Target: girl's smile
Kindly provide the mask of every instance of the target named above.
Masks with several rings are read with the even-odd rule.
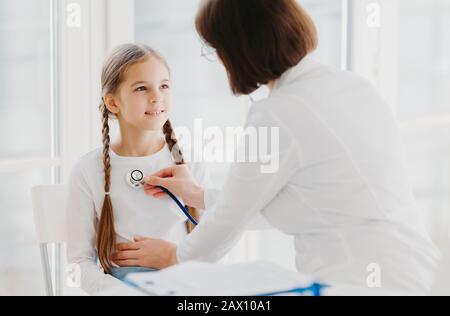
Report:
[[[161,110],[149,111],[145,112],[145,115],[153,118],[154,117],[158,117],[167,112],[166,111],[165,109],[159,109]]]

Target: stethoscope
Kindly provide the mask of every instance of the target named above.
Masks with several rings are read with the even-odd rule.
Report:
[[[136,189],[141,188],[145,185],[144,176],[144,175],[142,171],[135,169],[137,170],[133,170],[126,175],[126,181],[131,187],[136,188]],[[156,186],[159,188],[167,194],[178,206],[182,211],[189,221],[195,225],[199,225],[198,224],[195,219],[191,216],[189,212],[186,208],[177,198],[174,194],[167,189],[161,186]]]

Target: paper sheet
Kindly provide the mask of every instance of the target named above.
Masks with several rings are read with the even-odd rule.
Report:
[[[290,271],[267,262],[256,262],[227,265],[218,265],[196,262],[189,262],[156,272],[131,274],[126,279],[149,294],[158,295],[197,296],[242,296],[259,295],[301,287],[307,287],[314,283],[312,279],[295,272]]]

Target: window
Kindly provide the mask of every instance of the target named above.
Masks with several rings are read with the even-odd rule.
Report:
[[[0,98],[0,135],[1,139],[0,158],[4,159],[14,157],[47,156],[50,151],[50,144],[47,139],[50,132],[50,90],[48,84],[50,80],[50,57],[49,7],[47,0],[29,1],[22,0],[18,1],[1,1],[0,6],[0,44],[2,48],[0,52],[0,87],[1,91]]]
[[[401,118],[405,118],[423,115],[442,115],[450,116],[450,59],[450,2],[443,0],[433,0],[429,1],[421,0],[408,1],[402,0],[399,7],[399,56],[398,60],[399,78],[398,112]]]
[[[52,143],[53,121],[52,114],[54,108],[51,85],[52,81],[51,24],[51,2],[47,0],[5,0],[0,2],[0,85],[0,176],[2,180],[0,184],[0,252],[0,295],[34,295],[43,293],[43,286],[38,245],[36,241],[31,204],[30,188],[34,185],[49,184],[54,180],[55,162],[52,152],[54,148]]]
[[[428,226],[435,241],[440,245],[448,235],[448,229],[450,222],[450,201],[449,197],[450,189],[450,35],[450,2],[443,0],[400,0],[398,10],[399,21],[398,42],[398,82],[397,111],[401,121],[410,173],[414,187],[415,195],[428,221]]]
[[[314,53],[317,60],[323,63],[340,68],[346,68],[346,53],[347,43],[345,42],[347,29],[347,11],[346,1],[336,0],[332,1],[316,0],[299,0],[298,2],[305,8],[312,17],[316,25],[319,38],[319,43],[317,51]]]
[[[352,2],[352,51],[351,68],[373,82],[392,106],[397,114],[399,120],[405,148],[408,171],[416,198],[432,237],[439,246],[447,238],[450,221],[449,206],[450,174],[450,93],[448,87],[450,82],[450,3],[445,0],[362,0]]]

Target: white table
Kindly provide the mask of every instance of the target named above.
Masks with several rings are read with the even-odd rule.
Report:
[[[362,287],[353,286],[353,285],[338,284],[324,290],[324,296],[401,296],[410,295],[410,294],[398,291],[392,290]],[[114,288],[97,294],[96,296],[148,296],[148,295],[124,283],[123,286]]]

